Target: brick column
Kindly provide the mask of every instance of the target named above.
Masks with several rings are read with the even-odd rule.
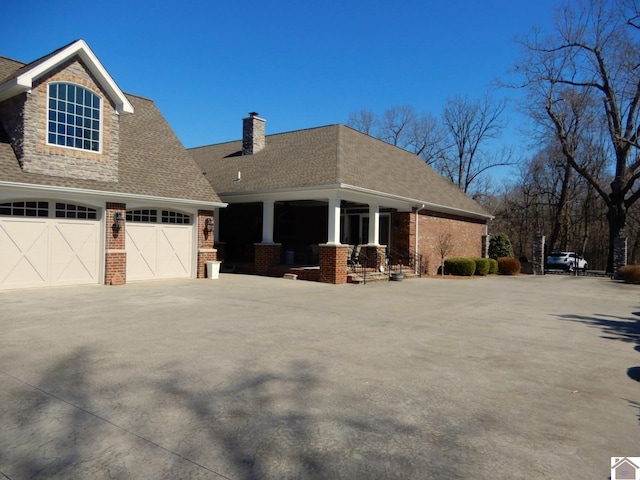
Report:
[[[107,285],[120,285],[126,283],[126,253],[125,246],[126,218],[126,204],[107,202],[105,214],[106,227],[105,250],[105,272],[104,283]],[[114,228],[115,220],[115,214],[119,212],[122,216],[120,223],[120,229]]]
[[[347,281],[347,271],[348,245],[320,244],[319,249],[320,277],[320,282],[336,284],[345,284]]]
[[[214,232],[207,232],[206,221],[209,219],[213,224],[214,220],[214,215],[213,210],[198,210],[197,228],[198,230],[198,242],[197,249],[198,253],[197,264],[197,278],[206,278],[205,263],[208,261],[213,261],[217,260],[217,251],[214,247]]]
[[[271,267],[280,263],[282,245],[278,243],[255,243],[255,273],[259,275],[266,275]]]
[[[544,275],[545,257],[545,236],[535,236],[533,242],[533,256],[532,260],[533,266],[533,275]]]
[[[613,266],[613,279],[619,279],[618,273],[620,268],[627,264],[627,237],[616,237],[614,239]]]
[[[363,247],[364,253],[367,258],[367,263],[366,267],[371,268],[376,268],[380,265],[385,265],[386,247],[382,245],[367,245]]]

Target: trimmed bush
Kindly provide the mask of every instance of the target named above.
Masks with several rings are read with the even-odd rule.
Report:
[[[490,258],[498,259],[502,257],[513,257],[514,255],[512,245],[509,238],[505,233],[499,233],[492,236],[489,242],[488,254]]]
[[[453,258],[445,260],[445,272],[452,275],[463,276],[470,276],[474,275],[476,267],[476,262],[471,258]]]
[[[618,270],[618,274],[619,278],[623,280],[625,283],[634,284],[640,284],[640,265],[627,265],[622,267]]]
[[[489,272],[490,268],[490,264],[489,259],[485,258],[475,258],[473,259],[475,262],[476,266],[474,275],[479,276],[486,276]]]
[[[515,258],[509,257],[502,257],[497,259],[498,265],[498,272],[502,275],[516,275],[520,273],[521,269],[521,264],[519,260]]]
[[[498,274],[499,267],[498,262],[496,259],[490,258],[488,259],[489,263],[489,270],[488,274],[493,275]]]

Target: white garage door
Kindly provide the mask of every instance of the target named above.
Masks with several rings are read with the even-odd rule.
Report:
[[[164,210],[146,209],[127,212],[126,235],[127,271],[127,281],[169,278],[191,278],[193,253],[193,233],[190,216],[177,212]]]
[[[1,289],[63,285],[99,283],[100,224],[96,209],[73,204],[36,201],[0,203],[0,285]]]

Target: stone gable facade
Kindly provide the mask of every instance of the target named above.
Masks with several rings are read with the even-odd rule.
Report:
[[[30,93],[21,94],[0,104],[1,120],[10,138],[13,149],[24,172],[71,178],[94,180],[105,182],[116,182],[118,178],[119,116],[112,102],[80,59],[74,57],[39,79],[34,85]],[[57,82],[69,83],[81,86],[98,95],[102,101],[101,114],[102,133],[100,141],[100,151],[96,152],[50,144],[47,140],[48,116],[48,85]]]

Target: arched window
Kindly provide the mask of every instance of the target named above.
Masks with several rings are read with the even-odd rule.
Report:
[[[100,152],[101,110],[101,98],[90,90],[78,85],[63,83],[53,83],[49,85],[48,128],[48,142],[49,144]]]

